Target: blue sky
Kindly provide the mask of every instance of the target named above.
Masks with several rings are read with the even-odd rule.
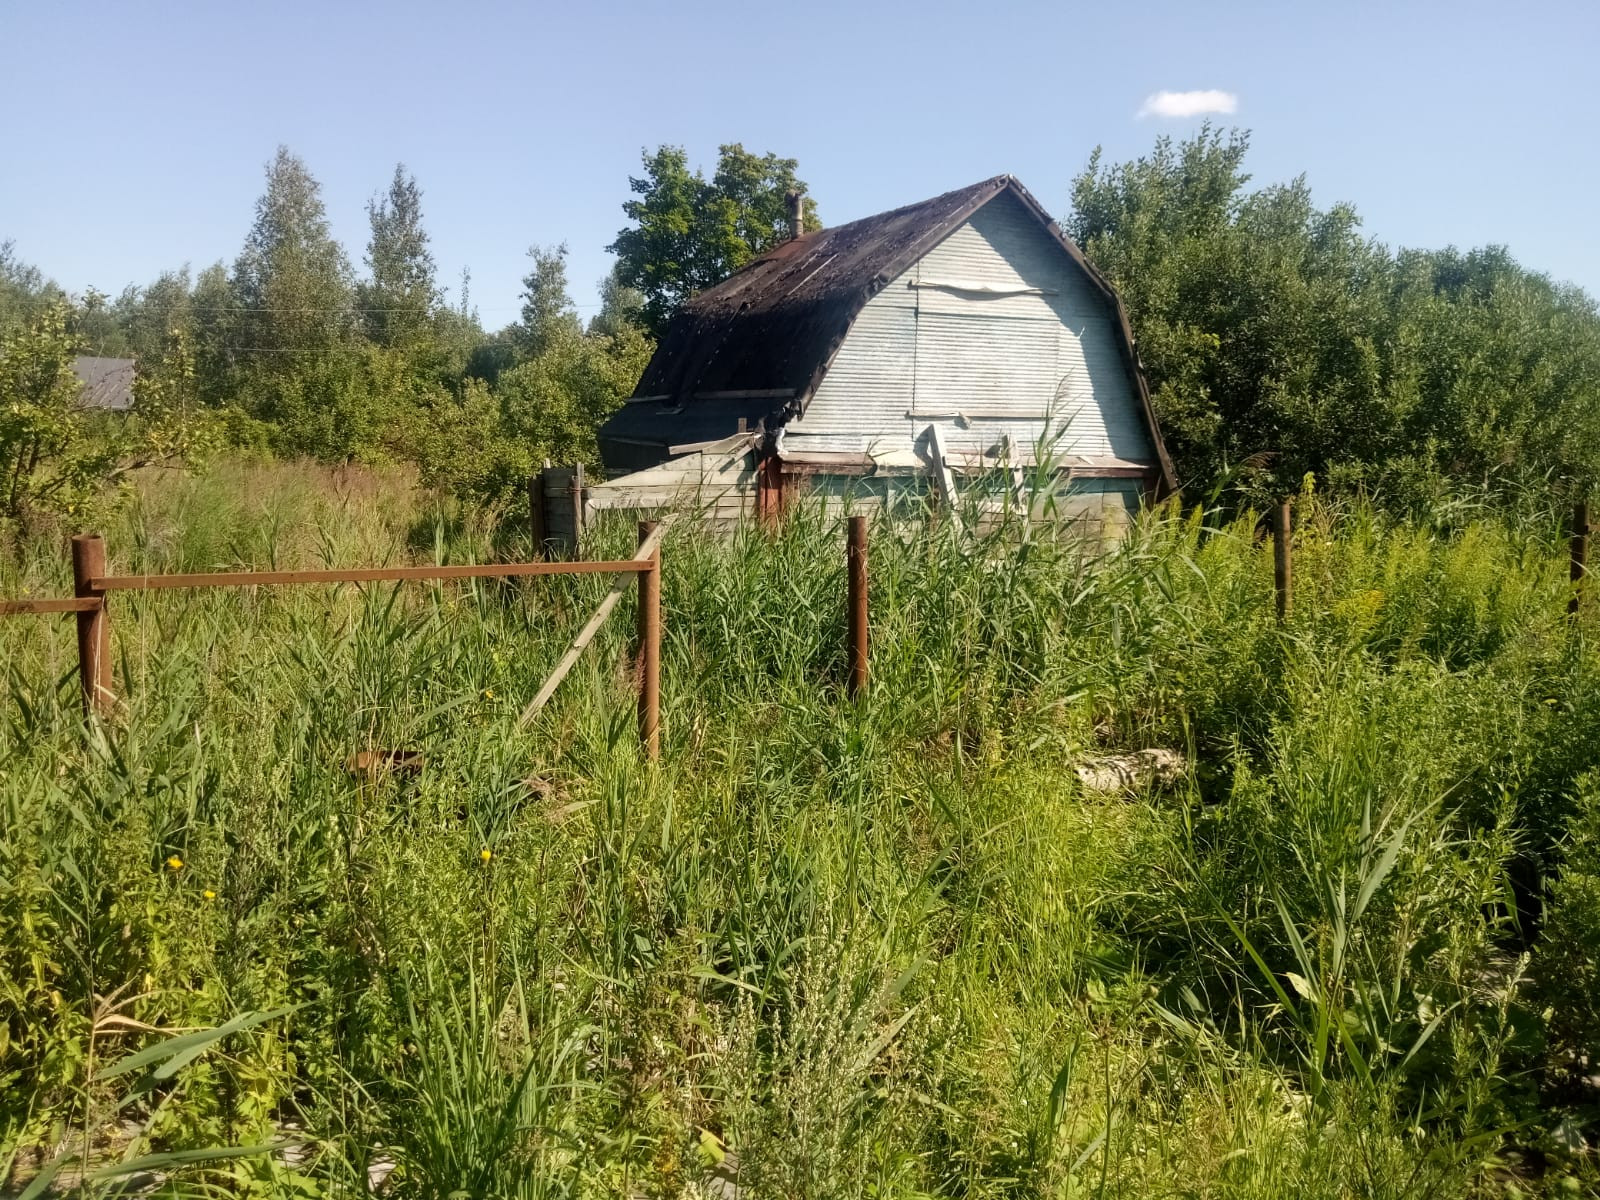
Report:
[[[469,265],[473,301],[490,328],[514,318],[529,244],[568,242],[575,297],[590,312],[642,148],[670,141],[710,170],[721,141],[797,158],[827,223],[838,223],[1010,171],[1059,216],[1071,181],[1096,143],[1114,160],[1145,152],[1159,133],[1188,134],[1201,117],[1138,115],[1152,93],[1215,90],[1236,96],[1236,112],[1216,119],[1252,130],[1249,166],[1259,183],[1307,174],[1318,203],[1353,202],[1371,235],[1397,245],[1506,243],[1523,263],[1600,294],[1600,243],[1594,217],[1600,192],[1600,95],[1592,60],[1600,41],[1600,6],[1593,3],[1202,4],[1198,3],[788,3],[377,3],[164,4],[1,1],[0,238],[71,290],[150,281],[162,268],[234,259],[249,226],[265,163],[281,142],[302,156],[320,181],[334,229],[358,265],[366,236],[365,203],[403,160],[419,179],[442,281],[453,288]]]

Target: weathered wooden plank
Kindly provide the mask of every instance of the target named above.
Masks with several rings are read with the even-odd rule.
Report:
[[[954,518],[956,514],[958,499],[952,473],[949,464],[942,434],[937,424],[929,424],[928,433],[935,475],[941,499]]]
[[[547,556],[547,533],[546,506],[541,473],[534,473],[527,482],[530,539],[533,555],[543,558]]]
[[[95,598],[102,602],[89,610],[77,612],[76,621],[80,680],[86,712],[109,715],[114,707],[109,619],[104,601],[104,588],[96,579],[106,571],[107,560],[103,538],[97,534],[78,534],[71,539],[71,560],[76,598]]]
[[[570,488],[570,503],[573,516],[575,530],[571,545],[571,551],[574,558],[581,555],[585,541],[586,520],[585,503],[586,483],[584,466],[580,463],[574,466],[574,473]]]
[[[536,695],[519,717],[519,727],[525,727],[548,701],[602,626],[632,580],[619,577]],[[640,545],[627,569],[633,572],[652,571],[657,565],[653,557],[671,522],[667,520],[660,523]]]

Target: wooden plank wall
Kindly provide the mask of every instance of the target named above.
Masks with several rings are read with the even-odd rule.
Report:
[[[650,468],[633,472],[593,486],[588,493],[589,514],[608,509],[619,509],[648,513],[670,510],[693,513],[713,527],[729,527],[755,514],[758,485],[758,472],[754,453],[741,448],[732,452],[724,450],[688,454]]]
[[[543,498],[542,527],[547,553],[573,557],[582,556],[585,533],[602,511],[621,510],[647,516],[668,511],[691,513],[713,528],[729,528],[755,515],[758,475],[753,453],[723,453],[689,454],[663,464],[603,481],[584,476],[582,467],[545,467],[530,490],[532,495]]]
[[[757,516],[758,472],[754,453],[730,454],[691,454],[648,469],[597,482],[583,476],[582,468],[546,467],[536,479],[533,493],[543,497],[543,525],[547,555],[582,557],[584,533],[603,511],[616,510],[647,516],[671,511],[695,515],[708,528],[726,530]],[[826,512],[885,513],[905,518],[919,513],[934,481],[926,473],[900,472],[868,476],[837,474],[821,470],[784,470],[782,488],[793,501],[820,503]],[[1051,518],[1066,530],[1114,540],[1125,533],[1141,503],[1142,485],[1134,479],[1063,479],[1050,497],[1038,496],[1035,519]],[[980,503],[980,510],[996,521],[1012,502],[992,495]],[[958,494],[975,485],[971,479],[957,478]],[[582,504],[578,504],[575,486],[582,489]],[[989,523],[980,516],[980,528]]]
[[[574,467],[545,467],[539,476],[537,490],[543,499],[543,529],[548,553],[577,557],[581,552],[584,506],[577,501],[588,489],[582,466]]]

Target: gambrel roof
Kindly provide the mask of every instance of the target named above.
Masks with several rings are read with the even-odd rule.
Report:
[[[1175,486],[1171,464],[1162,443],[1124,309],[1114,290],[1015,177],[1001,175],[929,200],[796,238],[778,245],[723,282],[695,296],[677,311],[628,403],[600,429],[601,448],[623,451],[606,457],[628,460],[627,444],[659,447],[664,453],[745,430],[773,430],[804,411],[859,314],[870,299],[997,197],[1011,194],[1033,215],[1106,301],[1115,338],[1147,421],[1158,457],[1164,492]]]

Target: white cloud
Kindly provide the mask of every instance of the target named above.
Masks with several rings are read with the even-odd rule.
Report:
[[[1214,89],[1177,92],[1171,91],[1159,91],[1148,96],[1136,115],[1140,118],[1151,117],[1183,118],[1211,114],[1232,114],[1237,110],[1238,98],[1234,93]]]

